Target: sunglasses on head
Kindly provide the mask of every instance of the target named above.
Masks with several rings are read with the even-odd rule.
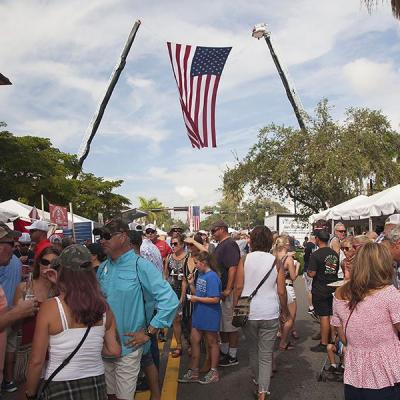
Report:
[[[148,229],[144,232],[147,234],[152,234],[156,232],[157,231],[150,229]]]
[[[52,262],[46,259],[40,259],[39,263],[44,266],[49,266],[51,263]]]
[[[100,235],[100,239],[103,240],[107,240],[107,241],[111,239],[114,236],[118,234],[124,233],[123,232],[116,232],[112,233],[106,232],[102,232]]]

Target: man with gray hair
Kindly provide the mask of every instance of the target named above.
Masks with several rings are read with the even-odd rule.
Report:
[[[387,246],[392,255],[393,259],[393,265],[395,269],[394,286],[399,289],[400,287],[400,224],[398,224],[393,226],[390,230],[386,230],[385,236],[384,237],[382,243]]]

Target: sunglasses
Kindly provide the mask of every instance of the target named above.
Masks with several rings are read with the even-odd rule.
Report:
[[[39,263],[44,266],[49,266],[51,263],[52,262],[46,259],[40,259]]]
[[[23,243],[19,243],[21,247],[29,247],[30,245],[31,244]]]
[[[179,246],[179,243],[177,242],[171,242],[171,246],[174,247],[175,246]]]
[[[211,229],[210,233],[211,231],[211,234],[213,234],[218,230],[222,228],[218,227],[214,229]]]
[[[342,233],[346,233],[346,230],[337,230],[337,232]]]
[[[103,240],[111,240],[112,237],[122,233],[124,233],[119,231],[117,232],[112,233],[112,234],[108,232],[104,232],[100,234],[100,239]]]
[[[149,229],[144,232],[147,234],[152,234],[156,233],[156,231]]]
[[[353,249],[353,247],[342,247],[342,250],[345,251],[349,251]]]

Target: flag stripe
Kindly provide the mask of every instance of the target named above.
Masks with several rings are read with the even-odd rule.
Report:
[[[173,44],[167,41],[167,46],[170,60],[176,83],[177,83],[183,117],[189,139],[193,147],[201,148],[211,146],[216,148],[216,120],[215,113],[217,94],[220,79],[223,69],[231,48],[197,47],[189,45]]]

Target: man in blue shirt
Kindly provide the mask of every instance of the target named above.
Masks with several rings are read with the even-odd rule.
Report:
[[[105,359],[105,371],[108,394],[119,400],[132,399],[135,391],[142,353],[148,351],[151,337],[156,334],[159,328],[171,327],[178,305],[178,299],[168,283],[153,264],[141,257],[137,256],[131,248],[128,225],[121,220],[115,219],[94,234],[100,234],[100,242],[108,258],[99,267],[97,274],[101,287],[115,316],[122,347],[121,357],[117,359]]]

